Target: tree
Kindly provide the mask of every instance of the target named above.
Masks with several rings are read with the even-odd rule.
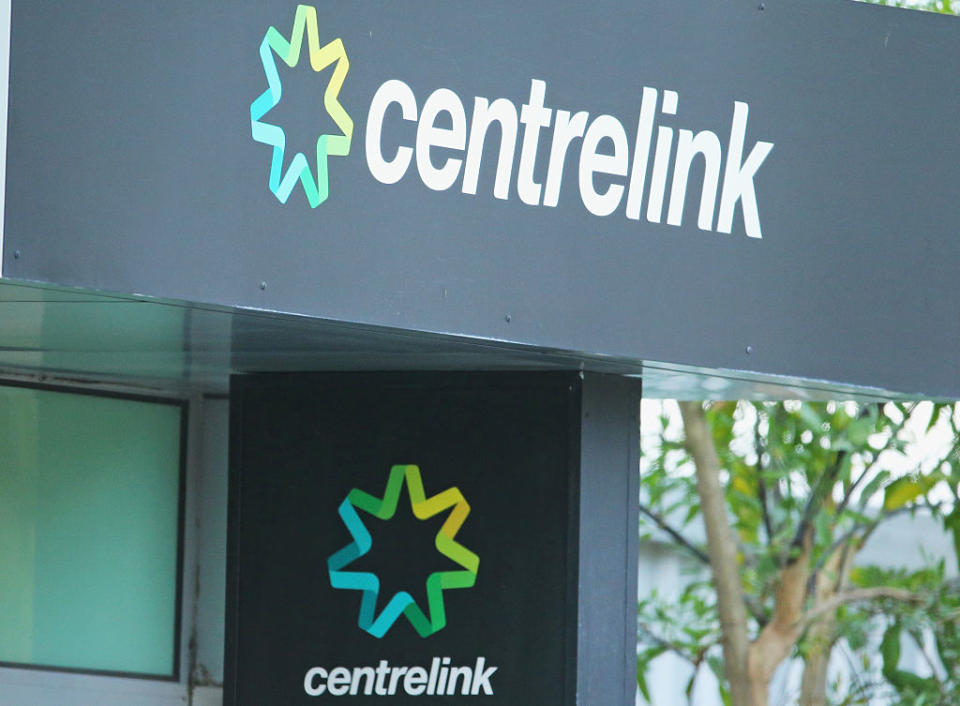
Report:
[[[946,14],[960,14],[960,7],[954,7],[952,0],[861,0],[869,3],[895,7],[925,11]]]
[[[805,660],[801,704],[827,704],[827,662],[837,640],[863,628],[864,616],[892,616],[891,627],[882,675],[896,689],[896,655],[891,647],[906,624],[916,633],[918,615],[933,616],[957,589],[928,571],[923,580],[889,572],[852,570],[857,552],[881,523],[900,513],[928,512],[942,518],[949,528],[960,528],[959,492],[960,410],[945,404],[787,403],[680,403],[684,439],[665,438],[649,462],[649,471],[641,480],[643,517],[698,560],[710,564],[713,586],[694,580],[678,600],[664,601],[654,595],[640,604],[639,686],[646,695],[645,672],[653,658],[668,650],[686,658],[698,669],[706,663],[722,680],[724,701],[735,706],[766,706],[770,682],[777,667],[792,654]],[[927,433],[937,425],[950,427],[949,443],[939,455],[898,476],[890,471],[894,461],[905,458],[907,432],[922,420]],[[957,614],[940,610],[941,620],[926,627],[939,629],[945,646],[956,628]],[[706,532],[706,551],[684,535],[692,522],[700,517]],[[960,691],[943,680],[929,689],[951,694],[949,703],[960,703]]]

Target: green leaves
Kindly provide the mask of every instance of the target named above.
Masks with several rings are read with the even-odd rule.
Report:
[[[883,660],[883,673],[889,680],[889,675],[895,672],[899,662],[901,650],[900,645],[901,625],[897,622],[893,622],[887,629],[884,634],[880,647],[880,653]]]
[[[960,504],[956,504],[948,515],[945,516],[944,521],[945,528],[952,534],[954,545],[954,549],[958,562],[960,566]]]
[[[876,586],[900,588],[925,598],[921,603],[889,601],[864,607],[854,612],[852,619],[866,625],[883,626],[883,637],[878,647],[882,659],[881,672],[888,685],[893,689],[896,699],[892,702],[898,706],[914,706],[921,703],[930,706],[954,706],[960,702],[960,590],[956,582],[947,578],[945,562],[941,560],[917,571],[870,566],[857,568],[850,576],[856,585],[865,588]],[[901,665],[901,647],[910,642],[913,661]],[[906,667],[916,663],[917,653],[923,654],[922,663],[928,666],[919,675]],[[867,644],[863,652],[870,652]]]
[[[847,438],[853,450],[862,448],[866,446],[870,435],[876,431],[876,414],[875,407],[870,407],[871,413],[867,417],[855,419],[849,426],[847,430]]]
[[[656,591],[638,602],[638,636],[637,679],[638,687],[646,700],[652,702],[646,677],[653,661],[662,654],[669,652],[686,660],[694,667],[692,682],[701,666],[716,652],[720,641],[720,627],[716,609],[716,599],[711,582],[693,578],[679,595],[662,596]]]
[[[924,2],[915,2],[907,0],[860,0],[868,3],[937,13],[955,15],[960,13],[960,6],[955,6],[952,0],[927,0]]]
[[[940,700],[941,694],[938,682],[935,677],[921,677],[911,672],[899,669],[900,650],[902,627],[900,622],[895,620],[887,629],[881,642],[880,651],[883,660],[882,667],[882,674],[898,693],[904,705],[917,706],[921,704],[947,704]]]
[[[668,650],[662,645],[655,645],[639,651],[637,657],[637,669],[636,673],[637,683],[643,697],[650,703],[651,697],[646,679],[646,674],[651,662]]]
[[[898,509],[930,492],[936,485],[945,478],[941,472],[934,472],[924,475],[916,474],[899,478],[893,481],[885,487],[883,509],[888,512]]]

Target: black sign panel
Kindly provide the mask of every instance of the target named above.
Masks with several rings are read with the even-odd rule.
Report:
[[[904,393],[958,397],[960,210],[955,188],[960,176],[960,75],[930,68],[956,65],[960,20],[839,0],[594,0],[588,3],[421,0],[415,2],[250,0],[65,3],[58,0],[13,0],[3,276],[511,342],[602,357],[750,371],[881,387]]]
[[[565,374],[348,374],[235,378],[232,392],[231,539],[226,698],[231,706],[328,703],[408,703],[416,696],[443,696],[442,704],[478,699],[491,704],[564,704],[573,698],[576,658],[578,473],[580,378]]]

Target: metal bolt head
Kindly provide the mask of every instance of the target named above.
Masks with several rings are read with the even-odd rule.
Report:
[[[265,281],[261,281],[259,286],[261,290],[265,290],[267,288],[267,284]]]
[[[506,314],[504,318],[504,319],[506,323],[510,323],[512,319],[511,315],[510,314]]]
[[[14,257],[15,259],[19,259],[21,256],[21,252],[18,248],[14,253]]]
[[[754,349],[752,345],[747,345],[745,349],[745,353],[749,355],[753,353]]]

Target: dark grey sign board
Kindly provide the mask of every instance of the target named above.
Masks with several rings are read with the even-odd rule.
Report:
[[[440,703],[572,705],[580,703],[633,704],[635,689],[636,521],[639,385],[621,379],[563,373],[343,373],[234,377],[231,401],[231,488],[225,704],[413,703],[432,695]]]
[[[3,276],[519,343],[583,354],[786,375],[939,396],[960,396],[959,238],[960,76],[951,70],[960,55],[960,20],[837,0],[611,1],[584,3],[482,2],[255,2],[73,3],[13,0],[8,161]]]

